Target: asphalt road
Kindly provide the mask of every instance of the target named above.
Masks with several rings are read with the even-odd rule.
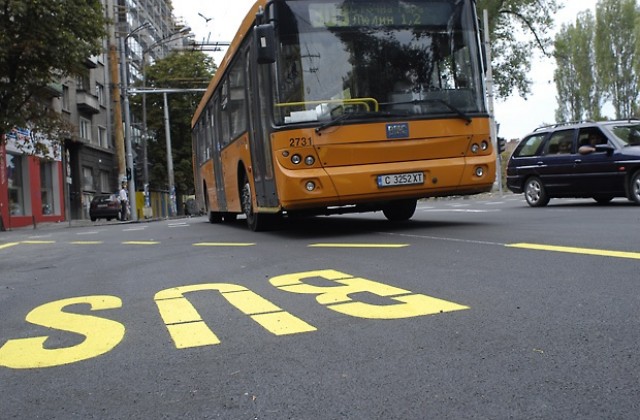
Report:
[[[0,419],[139,419],[637,419],[640,405],[640,209],[621,199],[603,207],[589,200],[553,200],[547,208],[531,209],[517,195],[421,201],[415,217],[407,223],[389,224],[380,213],[323,217],[293,221],[272,232],[248,232],[242,219],[232,224],[211,225],[203,217],[143,223],[111,223],[81,227],[51,226],[0,233]]]

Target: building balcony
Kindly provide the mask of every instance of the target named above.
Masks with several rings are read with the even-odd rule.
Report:
[[[88,57],[85,59],[85,63],[86,67],[90,69],[94,69],[98,67],[98,60],[97,56],[91,56],[93,57]]]
[[[61,83],[50,83],[45,86],[39,91],[39,95],[43,98],[49,99],[59,97],[61,97],[63,93],[63,88]]]
[[[88,113],[95,114],[100,112],[100,106],[99,102],[98,97],[88,92],[82,91],[77,91],[77,106],[79,111]]]

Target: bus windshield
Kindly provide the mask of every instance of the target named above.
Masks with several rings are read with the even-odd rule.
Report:
[[[359,116],[402,115],[408,118],[437,118],[486,114],[483,92],[482,64],[476,27],[475,3],[469,0],[290,0],[274,3],[279,43],[275,87],[275,122],[279,125],[317,121],[330,121],[351,114]]]

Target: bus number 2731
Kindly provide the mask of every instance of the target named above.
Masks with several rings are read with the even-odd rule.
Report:
[[[312,137],[293,137],[289,139],[289,143],[290,147],[304,147],[311,146],[313,145],[313,141]]]

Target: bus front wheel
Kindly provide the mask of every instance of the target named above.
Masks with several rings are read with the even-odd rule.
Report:
[[[248,227],[253,231],[261,231],[268,230],[272,225],[274,216],[269,214],[264,214],[255,212],[253,206],[251,183],[246,176],[245,176],[241,193],[241,200],[242,210],[246,218]]]
[[[391,202],[386,205],[383,209],[383,213],[388,220],[393,222],[409,220],[414,214],[416,209],[417,204],[417,200],[413,199],[406,200],[400,200]]]

